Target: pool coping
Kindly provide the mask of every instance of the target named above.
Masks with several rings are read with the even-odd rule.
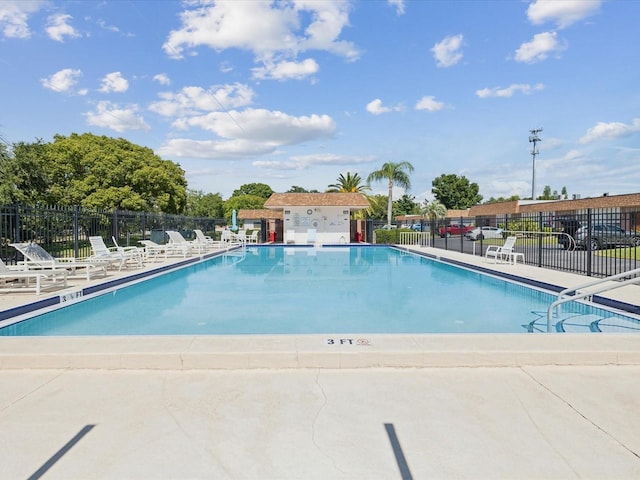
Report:
[[[534,365],[640,365],[640,334],[516,334],[377,334],[251,335],[60,337],[0,337],[0,369],[223,369],[282,368],[463,367],[508,367]],[[516,269],[509,269],[502,266],[484,266],[425,249],[405,249],[411,252],[456,265],[553,291],[559,291],[567,286],[521,276]],[[186,266],[225,253],[220,251],[192,257],[131,274],[124,273],[121,277],[83,287],[82,294],[91,295]],[[25,304],[10,310],[30,313],[57,298],[59,303],[64,301],[64,293]],[[623,301],[602,297],[607,301],[619,306],[633,305]]]

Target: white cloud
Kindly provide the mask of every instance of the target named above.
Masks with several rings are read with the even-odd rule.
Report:
[[[445,37],[442,41],[434,45],[431,50],[436,61],[438,67],[449,67],[455,65],[462,59],[463,55],[461,50],[463,43],[463,34]]]
[[[314,74],[320,69],[316,61],[312,59],[306,59],[302,62],[284,61],[277,63],[267,62],[265,66],[252,69],[253,77],[257,79],[273,79],[277,80],[296,79],[301,79]]]
[[[608,123],[602,122],[598,122],[595,126],[588,129],[586,135],[582,137],[579,141],[581,144],[585,144],[600,140],[614,139],[629,136],[634,134],[640,132],[640,118],[634,118],[631,124],[626,124],[619,122],[612,122]]]
[[[10,0],[0,1],[0,28],[4,36],[8,38],[16,38],[25,39],[30,37],[31,33],[28,25],[28,21],[30,14],[38,12],[42,6],[46,5],[46,1]]]
[[[438,111],[444,108],[445,104],[441,102],[435,100],[435,97],[431,96],[425,96],[417,102],[415,106],[415,110],[426,110],[432,112]]]
[[[374,115],[379,115],[384,113],[388,113],[394,111],[401,111],[405,108],[400,104],[392,107],[382,106],[382,100],[376,99],[366,104],[366,110],[370,113]]]
[[[152,79],[162,85],[170,85],[171,81],[168,75],[164,73],[160,73],[162,74],[156,74]]]
[[[333,136],[336,128],[335,123],[328,115],[293,116],[277,111],[271,111],[263,109],[247,109],[243,111],[214,112],[204,115],[180,119],[174,123],[180,128],[195,127],[212,132],[223,138],[242,138],[257,142],[261,142],[276,146],[298,144],[306,141]]]
[[[197,127],[215,134],[222,139],[199,141],[187,139],[173,139],[160,149],[164,155],[200,158],[234,158],[261,155],[274,152],[281,146],[297,144],[318,139],[331,137],[336,131],[335,121],[326,115],[315,115],[295,117],[281,112],[258,109],[248,109],[243,111],[213,112],[206,115],[182,118],[173,123],[176,128],[184,128]]]
[[[56,14],[48,17],[46,31],[49,37],[54,40],[60,42],[64,42],[64,37],[77,38],[82,36],[69,24],[73,17],[67,14]]]
[[[561,29],[569,26],[574,23],[594,14],[598,13],[602,0],[537,0],[530,4],[527,10],[527,15],[531,23],[535,25],[541,24],[548,21],[556,23],[557,27]]]
[[[405,0],[387,0],[389,4],[390,5],[396,8],[396,11],[397,15],[403,15],[405,12]]]
[[[251,163],[255,167],[273,170],[303,170],[317,166],[334,165],[352,165],[364,163],[370,163],[376,160],[371,156],[358,156],[340,155],[325,153],[327,154],[317,154],[311,155],[293,156],[288,160],[284,161],[276,160],[257,160]]]
[[[529,42],[524,43],[515,51],[515,60],[519,62],[529,63],[533,63],[547,59],[550,54],[555,52],[558,53],[566,49],[566,44],[559,44],[556,32],[545,32],[534,35],[533,39]]]
[[[102,101],[98,103],[94,112],[89,112],[84,114],[89,125],[107,128],[120,132],[135,130],[149,131],[151,128],[144,120],[141,116],[137,115],[138,107],[134,105],[122,108],[117,105],[107,101]]]
[[[536,91],[544,90],[544,85],[542,84],[531,85],[527,84],[513,84],[505,88],[498,87],[481,89],[476,91],[476,95],[481,98],[502,97],[511,97],[518,92],[525,94],[530,94]]]
[[[167,55],[173,58],[183,58],[186,49],[192,51],[198,47],[203,46],[218,50],[236,48],[251,51],[254,55],[256,62],[266,65],[267,72],[270,64],[277,65],[287,61],[297,63],[296,58],[299,53],[312,50],[327,51],[353,61],[359,57],[359,52],[353,44],[339,39],[343,29],[348,26],[349,18],[350,2],[346,0],[338,0],[333,2],[279,2],[263,1],[241,2],[217,2],[213,4],[186,3],[188,8],[181,14],[181,28],[171,32],[163,47]],[[305,70],[311,66],[306,60],[302,65]],[[280,78],[269,76],[265,78]]]
[[[251,156],[261,155],[271,153],[274,149],[272,146],[257,142],[253,142],[241,139],[231,140],[196,140],[179,138],[170,140],[158,150],[159,154],[164,157],[212,159],[215,160],[242,159]]]
[[[73,87],[77,84],[79,78],[82,74],[81,70],[68,68],[59,71],[46,78],[40,80],[41,84],[46,88],[50,90],[62,93],[75,93],[81,95],[85,95],[88,91],[85,89],[74,91]]]
[[[122,76],[121,72],[113,72],[106,75],[102,80],[102,84],[99,91],[105,93],[115,92],[119,93],[126,92],[129,86],[127,80]]]
[[[165,92],[159,94],[161,100],[150,105],[149,110],[164,116],[184,116],[197,115],[207,112],[218,111],[250,105],[253,101],[254,91],[247,85],[237,83],[220,86],[213,86],[208,89],[193,86],[185,87],[177,93]]]

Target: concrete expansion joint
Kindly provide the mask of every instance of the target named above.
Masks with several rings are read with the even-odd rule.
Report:
[[[532,373],[521,367],[520,370],[534,382],[559,400],[563,403],[576,414],[590,424],[599,431],[640,460],[640,454],[627,445],[605,429],[595,421],[582,412],[569,401],[536,378]]]

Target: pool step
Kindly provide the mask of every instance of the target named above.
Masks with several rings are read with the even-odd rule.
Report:
[[[632,318],[619,317],[615,316],[604,317],[599,315],[591,314],[560,313],[558,317],[553,317],[552,326],[556,332],[574,333],[602,332],[607,333],[640,333],[640,321]],[[530,332],[546,332],[547,321],[545,316],[539,312],[531,312],[540,316],[527,325],[522,325]]]

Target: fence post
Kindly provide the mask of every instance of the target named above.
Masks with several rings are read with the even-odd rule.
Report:
[[[543,251],[542,253],[543,237],[544,233],[541,232],[543,232],[543,212],[539,212],[539,216],[538,231],[542,233],[538,234],[538,267],[542,267],[542,257]]]
[[[15,202],[14,206],[14,210],[15,222],[14,220],[15,229],[14,236],[15,240],[13,240],[17,243],[21,242],[21,239],[20,232],[21,231],[20,224],[19,203],[20,202]]]
[[[73,207],[73,220],[74,230],[73,234],[74,254],[74,258],[79,258],[79,206],[75,205]]]
[[[592,209],[588,207],[587,212],[587,236],[585,240],[585,254],[587,255],[586,262],[586,272],[587,276],[592,276],[592,256],[591,243],[592,213]]]
[[[114,208],[112,216],[112,235],[117,239],[119,239],[118,230],[118,209]]]

